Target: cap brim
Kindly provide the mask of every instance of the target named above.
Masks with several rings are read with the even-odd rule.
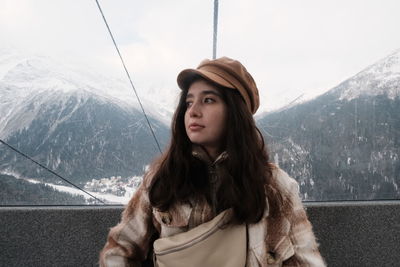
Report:
[[[186,69],[182,71],[178,74],[177,80],[178,86],[183,90],[187,90],[193,81],[196,77],[200,76],[209,81],[228,88],[235,88],[235,86],[230,83],[229,82],[218,75],[214,73],[208,71],[195,69]]]

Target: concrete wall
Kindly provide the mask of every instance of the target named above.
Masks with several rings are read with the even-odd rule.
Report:
[[[0,207],[0,266],[97,266],[98,253],[105,242],[108,229],[119,221],[122,206],[96,207],[67,207]],[[307,211],[320,245],[320,250],[329,266],[399,266],[400,258],[400,201],[344,202],[320,203],[306,203]]]

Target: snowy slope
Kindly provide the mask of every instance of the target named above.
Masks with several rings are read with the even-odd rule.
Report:
[[[368,67],[324,94],[309,101],[284,108],[261,117],[257,122],[266,139],[273,160],[299,182],[302,194],[304,199],[322,200],[357,199],[398,199],[400,195],[400,178],[399,174],[400,166],[400,148],[398,140],[400,129],[400,49],[385,58]]]
[[[45,165],[66,175],[79,182],[94,178],[117,176],[128,177],[134,174],[140,175],[144,168],[159,151],[140,108],[132,93],[132,89],[118,79],[108,78],[79,66],[69,66],[45,57],[35,56],[27,57],[17,53],[3,53],[0,57],[0,137]],[[155,134],[162,149],[168,137],[169,113],[158,105],[144,99],[143,103]],[[34,166],[16,157],[15,153],[0,145],[0,168],[10,168],[29,177],[49,177],[44,174],[39,176]]]
[[[129,84],[125,81],[112,77],[108,77],[90,70],[84,67],[73,66],[63,63],[57,62],[50,58],[38,56],[25,56],[15,51],[8,51],[8,54],[3,50],[0,56],[0,137],[4,138],[12,132],[28,127],[38,110],[34,107],[40,107],[42,103],[56,100],[60,102],[62,98],[67,99],[72,95],[76,95],[83,102],[90,96],[96,96],[100,99],[112,102],[126,108],[133,107],[141,112],[138,102]],[[171,111],[158,104],[154,103],[145,96],[141,100],[147,114],[168,126],[172,115]],[[25,110],[27,105],[33,106],[31,114],[21,114],[21,110]],[[41,100],[34,96],[42,95]],[[36,102],[31,102],[33,98]]]
[[[400,49],[370,66],[344,82],[328,93],[340,94],[339,99],[351,100],[360,96],[361,95],[371,96],[384,95],[393,100],[396,96],[400,96]]]
[[[91,187],[95,195],[112,202],[119,202],[128,200],[134,187],[128,184],[132,175],[142,175],[145,168],[158,152],[134,93],[128,82],[93,71],[83,66],[74,66],[42,56],[28,56],[14,50],[0,50],[0,137],[46,166],[76,183],[83,185],[88,181],[105,177],[120,177],[126,184],[121,188],[111,183],[104,182],[107,178],[102,178],[104,188]],[[0,146],[0,169],[18,173],[34,181],[49,185],[60,191],[79,193],[74,189],[60,185],[60,180],[15,154],[4,146]],[[162,149],[167,140],[169,122],[172,115],[171,111],[152,101],[150,96],[141,97],[142,102]],[[124,193],[117,196],[102,191],[113,192],[115,188]]]

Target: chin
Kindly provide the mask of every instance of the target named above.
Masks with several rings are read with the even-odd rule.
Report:
[[[200,141],[202,140],[194,139],[190,139],[191,143],[196,145],[200,145],[201,146],[203,142]]]
[[[204,140],[203,140],[196,138],[189,138],[189,140],[190,140],[192,144],[202,146],[204,145]]]

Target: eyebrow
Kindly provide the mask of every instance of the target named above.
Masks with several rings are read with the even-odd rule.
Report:
[[[206,95],[210,94],[215,95],[219,97],[222,97],[220,93],[216,91],[212,90],[205,90],[200,93],[202,95]],[[194,95],[190,93],[188,93],[186,97],[186,99],[189,98],[194,97]]]

